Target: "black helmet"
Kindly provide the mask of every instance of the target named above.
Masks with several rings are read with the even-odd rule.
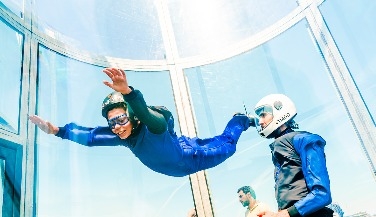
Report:
[[[120,92],[116,92],[116,91],[111,93],[103,100],[102,107],[102,116],[107,119],[107,114],[109,110],[119,107],[120,108],[124,108],[125,111],[127,111],[127,105],[125,101],[124,100],[123,96]]]

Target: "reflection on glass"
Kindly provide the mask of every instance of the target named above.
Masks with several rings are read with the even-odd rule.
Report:
[[[5,178],[5,160],[1,159],[0,160],[0,180],[1,178],[0,183],[1,181],[0,186],[0,207],[3,207],[3,201],[4,203],[3,199],[4,191],[5,184],[4,186]],[[0,217],[2,217],[2,212],[0,212]]]
[[[104,1],[100,0],[86,1],[67,0],[63,1],[39,0],[35,2],[36,11],[36,15],[39,30],[44,32],[48,35],[72,46],[78,49],[85,50],[100,55],[110,56],[128,59],[153,60],[164,59],[165,54],[159,22],[155,5],[153,0],[111,1]]]
[[[375,2],[372,0],[357,1],[345,0],[332,0],[330,1],[325,1],[320,8],[331,32],[339,48],[363,98],[373,119],[376,127],[376,102],[375,98],[376,86],[376,52],[375,54],[376,46],[374,40],[376,37],[376,23]]]
[[[10,10],[13,13],[22,18],[23,18],[23,5],[24,1],[22,0],[4,0],[0,1],[0,7]]]
[[[243,100],[249,113],[253,113],[254,106],[262,97],[272,93],[283,93],[290,97],[295,103],[299,114],[295,119],[299,125],[300,129],[321,135],[327,141],[326,152],[327,164],[331,182],[331,187],[333,200],[341,204],[347,214],[363,211],[370,213],[376,213],[373,201],[376,194],[376,186],[358,139],[341,101],[337,96],[336,90],[331,81],[324,63],[310,37],[306,28],[307,22],[304,20],[299,23],[281,35],[249,52],[231,59],[213,64],[185,70],[192,98],[199,136],[211,135],[220,131],[222,126],[229,117],[236,112],[245,112],[243,106]],[[257,199],[266,203],[276,210],[277,206],[274,196],[274,181],[273,176],[274,168],[272,164],[269,146],[272,141],[260,137],[255,129],[250,128],[247,132],[243,133],[237,146],[237,152],[229,159],[220,165],[208,171],[210,189],[215,210],[216,217],[244,216],[244,209],[237,199],[237,188],[246,185],[251,185],[257,193]],[[342,193],[346,188],[346,194]]]
[[[236,43],[249,37],[261,31],[270,26],[294,10],[297,6],[296,1],[286,0],[265,0],[261,1],[255,0],[240,0],[236,1],[218,0],[207,0],[203,1],[197,0],[183,1],[167,0],[177,46],[181,57],[187,57],[215,51],[229,45]]]
[[[37,155],[38,169],[37,189],[38,199],[37,208],[38,216],[48,217],[53,216],[69,216],[73,217],[92,216],[108,216],[112,217],[135,216],[139,217],[150,216],[185,216],[187,211],[193,206],[192,195],[188,177],[176,178],[163,175],[152,171],[145,166],[126,148],[122,146],[110,147],[85,147],[38,131],[37,136],[38,151]],[[108,80],[106,75],[102,72],[102,68],[72,60],[41,47],[38,60],[39,83],[38,90],[38,115],[60,126],[72,122],[85,126],[107,126],[106,120],[101,116],[101,106],[103,98],[113,91],[103,84],[102,80]],[[142,91],[146,101],[151,105],[164,105],[176,114],[168,71],[154,72],[138,72],[128,71],[127,76],[131,85]],[[178,126],[176,131],[180,132]]]
[[[23,35],[22,35],[6,23],[0,17],[0,30],[1,34],[0,53],[0,64],[1,68],[0,79],[0,97],[1,101],[0,106],[0,128],[1,128],[14,133],[18,133],[19,125],[20,92],[21,88],[22,53],[23,41]]]

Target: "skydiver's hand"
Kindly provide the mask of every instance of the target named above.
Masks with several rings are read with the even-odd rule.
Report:
[[[187,217],[197,217],[196,211],[195,208],[192,208],[188,213]]]
[[[254,116],[249,114],[247,115],[250,121],[250,126],[252,127],[256,127],[256,126],[258,123],[258,118],[257,118]]]
[[[241,116],[243,115],[248,117],[250,121],[250,125],[248,126],[255,127],[256,127],[256,125],[258,121],[258,119],[254,116],[249,114],[247,115],[246,115],[242,113],[238,112],[233,115],[234,116]]]
[[[36,115],[31,115],[30,117],[29,115],[29,120],[39,128],[43,131],[48,134],[52,134],[56,135],[58,133],[59,129],[58,127],[54,125],[47,121],[44,121],[43,119]]]
[[[102,71],[112,80],[112,83],[107,81],[103,81],[104,84],[114,90],[123,94],[128,94],[132,91],[128,84],[128,82],[124,70],[115,68],[106,68]]]

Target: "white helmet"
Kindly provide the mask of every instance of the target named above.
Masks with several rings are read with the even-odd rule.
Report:
[[[278,128],[285,123],[291,120],[295,117],[297,113],[296,108],[294,104],[291,99],[286,96],[282,94],[272,94],[264,97],[256,104],[255,108],[255,112],[258,118],[262,113],[268,113],[273,115],[273,119],[265,128],[257,127],[258,133],[263,137],[267,138],[271,138],[272,136],[271,134]],[[290,121],[294,124],[296,122]],[[298,128],[297,127],[292,128]]]

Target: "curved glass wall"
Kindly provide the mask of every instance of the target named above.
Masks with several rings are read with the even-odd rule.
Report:
[[[181,57],[186,57],[198,55],[205,53],[221,52],[221,48],[234,44],[251,36],[261,31],[270,26],[294,10],[297,6],[296,1],[286,0],[265,0],[261,1],[253,0],[228,1],[224,0],[217,0],[203,1],[197,0],[185,1],[167,0],[177,46]]]
[[[102,100],[111,90],[101,82],[108,79],[101,69],[112,66],[126,69],[132,86],[142,91],[148,104],[166,106],[174,113],[176,131],[181,134],[203,137],[210,137],[221,133],[227,122],[235,112],[253,113],[254,104],[268,93],[285,93],[295,101],[298,109],[297,121],[301,129],[322,135],[327,141],[326,154],[334,204],[341,206],[345,216],[375,215],[376,175],[376,141],[374,85],[376,78],[373,68],[374,57],[372,53],[375,19],[373,1],[304,0],[224,1],[200,1],[155,0],[118,2],[96,1],[16,1],[0,0],[0,118],[0,141],[17,147],[17,171],[22,170],[22,178],[17,176],[12,187],[22,190],[17,199],[3,199],[3,204],[16,204],[10,216],[3,207],[3,216],[41,217],[124,216],[186,216],[190,208],[197,207],[198,217],[211,217],[244,216],[245,209],[238,201],[237,189],[244,185],[253,185],[259,200],[267,203],[275,210],[273,170],[268,141],[261,138],[253,128],[242,134],[235,154],[219,166],[187,177],[175,178],[156,173],[145,167],[126,147],[86,147],[45,134],[25,121],[27,110],[31,115],[35,113],[59,126],[72,122],[87,126],[107,125],[100,112]],[[19,151],[18,142],[22,145],[23,155]]]
[[[376,65],[376,53],[375,55],[376,45],[373,40],[376,36],[376,23],[375,4],[372,0],[363,1],[361,5],[353,1],[344,1],[334,0],[325,2],[320,8],[327,24],[331,31],[351,73],[359,89],[371,115],[374,123],[376,127],[376,101],[372,100],[376,91],[376,86],[375,82],[376,73],[375,69]]]
[[[22,18],[23,16],[24,1],[22,0],[2,0],[4,1],[0,1],[0,6],[5,7],[10,11],[18,16]]]
[[[0,30],[1,34],[0,53],[0,65],[1,69],[0,78],[0,98],[2,102],[0,105],[0,128],[1,128],[13,133],[18,133],[19,131],[20,98],[21,88],[21,78],[23,54],[22,56],[24,36],[21,33],[10,26],[0,18]]]
[[[86,147],[37,131],[38,167],[38,182],[37,215],[46,217],[57,216],[81,216],[140,216],[184,216],[192,205],[191,192],[189,180],[185,177],[181,178],[170,177],[156,173],[147,168],[125,147]],[[106,126],[107,122],[101,115],[101,108],[102,100],[113,91],[101,82],[108,77],[102,72],[102,68],[82,63],[57,54],[40,46],[38,60],[38,115],[59,126],[63,126],[70,122],[89,127]],[[169,108],[175,113],[175,107],[172,94],[169,73],[165,71],[155,72],[139,72],[127,71],[127,77],[131,85],[143,92],[145,100],[152,105],[164,105]]]
[[[116,57],[128,59],[153,60],[164,59],[165,54],[155,1],[149,0],[137,1],[139,0],[125,1],[77,1],[73,0],[61,1],[35,0],[36,16],[36,21],[38,25],[38,30],[53,38],[65,43],[75,48],[85,50],[98,55]]]
[[[365,211],[369,213],[376,213],[370,202],[376,193],[376,186],[374,178],[367,168],[368,164],[349,119],[345,118],[347,114],[328,74],[325,63],[312,40],[305,19],[287,31],[275,38],[249,52],[218,63],[184,70],[191,91],[194,111],[198,125],[197,129],[199,137],[205,137],[215,134],[221,133],[226,122],[234,112],[245,112],[243,106],[244,101],[248,112],[253,113],[254,106],[262,97],[272,93],[283,93],[289,96],[296,104],[298,112],[296,120],[301,129],[321,135],[327,142],[326,148],[327,164],[331,182],[331,187],[333,200],[342,206],[346,213],[355,213]],[[277,205],[274,196],[274,167],[271,160],[269,144],[273,141],[261,138],[254,129],[250,129],[241,136],[235,155],[220,165],[208,171],[209,185],[212,193],[215,217],[238,216],[244,215],[245,209],[238,201],[237,189],[245,185],[251,185],[255,189],[258,200],[265,202],[275,209]],[[343,192],[348,186],[352,186],[350,191]],[[349,196],[358,200],[348,200]],[[352,183],[364,183],[358,185]]]

